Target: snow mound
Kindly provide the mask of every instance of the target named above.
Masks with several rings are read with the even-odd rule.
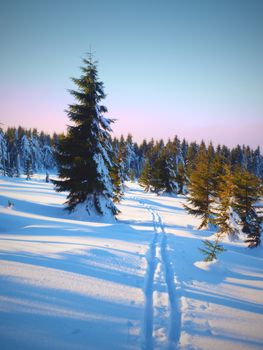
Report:
[[[96,209],[93,202],[91,198],[89,198],[83,203],[79,203],[75,209],[75,210],[68,214],[71,219],[74,219],[88,221],[92,221],[115,222],[116,220],[112,213],[112,212],[108,206],[108,200],[103,197],[100,198],[100,207],[102,211],[103,215],[100,215]]]
[[[218,264],[218,260],[214,260],[209,262],[203,261],[198,261],[194,263],[194,267],[195,266],[200,269],[202,270],[209,271],[214,267],[215,267],[216,264]]]

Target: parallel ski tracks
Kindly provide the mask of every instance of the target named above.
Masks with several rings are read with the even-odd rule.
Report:
[[[142,205],[151,213],[154,231],[153,238],[149,245],[147,256],[147,269],[145,279],[144,293],[145,295],[144,320],[142,336],[143,335],[142,350],[165,349],[169,350],[178,349],[178,344],[180,336],[181,324],[181,317],[180,312],[178,290],[178,283],[174,275],[174,272],[168,254],[167,239],[167,235],[164,223],[158,211],[140,199],[136,198],[139,202]],[[169,305],[168,315],[160,316],[165,318],[165,320],[158,320],[156,315],[158,310],[154,296],[154,292],[158,293],[157,289],[160,288],[160,281],[163,284],[168,295]],[[161,342],[161,338],[158,340],[158,334],[155,334],[155,322],[164,323],[166,341],[165,344]],[[165,307],[163,305],[163,313],[165,311]],[[159,268],[157,269],[158,264],[160,264]],[[159,275],[163,272],[163,276]]]

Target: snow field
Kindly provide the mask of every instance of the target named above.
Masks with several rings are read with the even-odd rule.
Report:
[[[29,181],[13,179],[6,181],[1,179],[0,208],[1,217],[0,228],[1,233],[0,242],[0,329],[1,349],[85,349],[129,349],[140,348],[141,337],[140,332],[144,301],[143,293],[145,256],[150,231],[133,230],[127,223],[106,223],[93,220],[89,222],[71,219],[62,209],[65,197],[54,192],[51,184],[47,184],[40,180]],[[6,208],[8,199],[15,203],[13,209]],[[39,190],[39,199],[35,196]],[[6,186],[12,190],[6,190]],[[27,191],[23,191],[26,185]],[[135,209],[133,216],[137,214]]]
[[[130,183],[120,207],[121,213],[117,221],[85,216],[81,213],[69,215],[63,211],[64,194],[54,192],[52,184],[44,182],[44,176],[35,176],[32,180],[0,178],[0,342],[2,350],[17,349],[140,349],[144,350],[159,349],[232,349],[261,349],[263,345],[263,252],[261,247],[251,250],[247,249],[242,241],[230,242],[226,239],[224,243],[226,250],[215,264],[200,263],[202,256],[198,250],[202,239],[210,239],[214,232],[196,230],[200,220],[188,215],[183,208],[184,197],[167,197],[143,192],[138,185]],[[9,200],[15,204],[11,209],[6,207]]]

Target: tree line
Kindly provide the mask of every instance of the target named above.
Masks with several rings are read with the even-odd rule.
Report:
[[[6,131],[0,129],[0,174],[12,177],[19,177],[21,174],[42,171],[47,171],[56,167],[56,161],[54,155],[55,146],[58,142],[60,136],[55,133],[52,136],[46,133],[37,131],[37,129],[27,129],[20,126],[18,128],[12,127],[8,127]]]

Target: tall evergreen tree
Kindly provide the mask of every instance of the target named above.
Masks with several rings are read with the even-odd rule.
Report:
[[[209,161],[210,163],[210,170],[211,174],[210,174],[213,190],[213,195],[214,197],[218,197],[219,195],[219,191],[221,190],[220,186],[222,181],[222,177],[225,173],[226,169],[225,170],[224,165],[225,165],[223,157],[218,154],[217,154],[212,157],[211,157]]]
[[[187,192],[186,185],[187,187],[187,180],[185,167],[183,163],[179,163],[177,167],[176,181],[178,185],[178,194],[186,194]]]
[[[7,145],[6,138],[0,127],[0,174],[1,172],[4,176],[8,175],[8,169],[7,162],[8,158]]]
[[[235,173],[234,181],[236,186],[234,192],[234,202],[233,206],[240,218],[243,227],[242,231],[248,235],[246,241],[251,248],[258,246],[261,242],[260,235],[261,237],[261,228],[262,218],[258,215],[257,211],[256,204],[259,199],[261,195],[261,183],[259,179],[245,170],[237,169]]]
[[[238,229],[237,225],[235,212],[233,211],[234,193],[235,187],[232,174],[229,166],[225,165],[223,169],[224,173],[225,174],[221,175],[217,193],[219,202],[217,207],[215,209],[215,219],[212,221],[218,226],[220,235],[224,235],[226,234],[230,237],[235,237],[238,233]]]
[[[24,175],[26,175],[26,180],[30,180],[33,174],[32,166],[32,162],[30,158],[29,158],[25,161],[24,166]]]
[[[191,142],[187,149],[186,158],[186,162],[187,178],[189,179],[191,173],[195,168],[196,164],[196,160],[198,153],[198,146],[196,142]]]
[[[56,158],[58,163],[58,171],[60,179],[53,182],[57,191],[68,191],[67,202],[67,209],[72,212],[80,204],[84,204],[86,211],[90,214],[94,213],[104,215],[108,213],[115,215],[118,211],[113,202],[113,187],[109,172],[112,165],[110,157],[112,150],[110,142],[110,135],[112,119],[105,118],[103,115],[108,109],[104,106],[99,104],[105,97],[103,83],[98,81],[97,62],[96,63],[90,54],[88,58],[83,59],[84,66],[81,69],[83,73],[79,79],[72,78],[73,82],[77,85],[78,90],[70,90],[70,92],[78,102],[70,105],[67,113],[70,119],[75,125],[68,127],[68,133],[60,142],[57,148]]]
[[[191,214],[200,217],[202,221],[198,229],[209,227],[207,226],[212,223],[212,219],[213,213],[212,208],[212,204],[214,200],[212,197],[213,191],[213,185],[211,179],[210,162],[206,151],[204,149],[199,155],[196,164],[196,168],[192,172],[190,176],[190,183],[188,188],[189,192],[189,195],[187,200],[189,204],[185,205],[185,209]]]
[[[168,151],[167,146],[161,150],[160,156],[155,160],[153,165],[152,174],[153,179],[152,183],[154,190],[158,193],[163,192],[168,194],[177,193],[178,191],[178,185],[176,181],[176,163],[173,161],[172,156]]]
[[[122,176],[122,161],[121,154],[117,149],[114,153],[114,155],[112,163],[113,164],[110,170],[110,175],[112,180],[113,186],[113,193],[114,191],[113,201],[116,203],[120,202],[121,199],[123,195],[124,180]]]
[[[139,184],[143,187],[145,192],[146,192],[150,191],[151,187],[151,169],[152,171],[150,164],[149,159],[146,159],[144,166],[142,170],[141,175],[139,178]]]

